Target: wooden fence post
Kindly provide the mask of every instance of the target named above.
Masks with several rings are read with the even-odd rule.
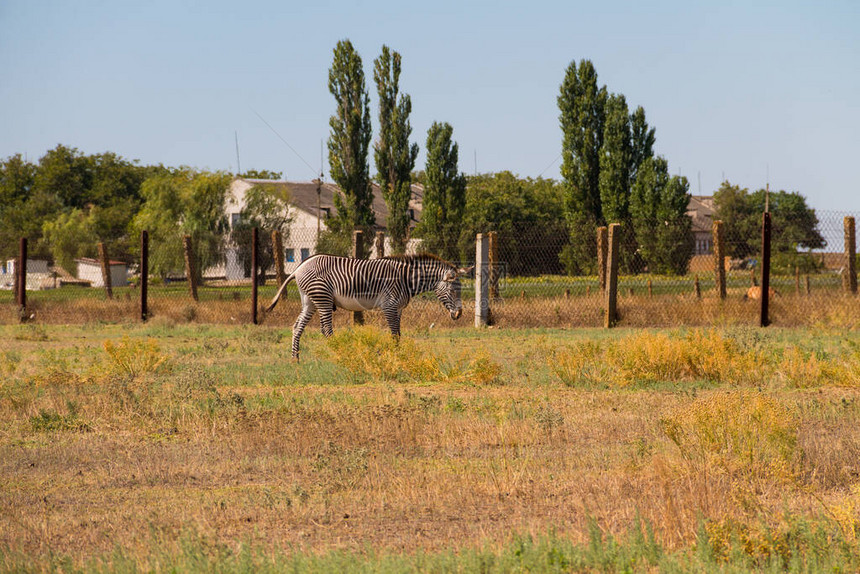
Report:
[[[856,294],[858,289],[857,280],[856,257],[856,237],[855,218],[847,215],[844,219],[845,249],[845,260],[843,279],[843,287],[848,293]]]
[[[100,262],[103,284],[107,298],[112,300],[112,279],[111,266],[106,247],[103,242],[98,242],[98,251]]]
[[[27,318],[27,268],[28,246],[28,241],[26,237],[21,237],[19,247],[19,256],[16,269],[17,286],[16,291],[20,322],[25,322]]]
[[[606,276],[605,301],[605,318],[604,327],[609,328],[614,327],[617,323],[617,297],[619,254],[620,224],[615,223],[609,225],[607,241]]]
[[[726,281],[725,258],[725,249],[724,226],[722,221],[718,220],[713,222],[713,236],[714,256],[715,274],[717,293],[720,300],[726,299],[727,294]]]
[[[282,285],[286,279],[286,275],[284,267],[284,253],[282,236],[280,230],[274,230],[272,233],[272,243],[275,268],[277,285]]]
[[[357,259],[364,259],[365,257],[364,251],[363,234],[363,230],[354,230],[353,235],[353,257]],[[352,314],[352,325],[357,326],[364,325],[363,311],[354,311]]]
[[[185,265],[185,274],[188,282],[189,290],[192,298],[195,302],[198,301],[197,284],[197,280],[195,270],[195,265],[191,240],[191,236],[185,235],[183,238],[183,246]]]
[[[694,291],[695,297],[700,300],[702,296],[701,291],[701,287],[698,274],[696,274],[694,278]]]
[[[769,315],[769,293],[771,242],[771,221],[770,212],[763,212],[762,223],[762,260],[761,283],[761,291],[760,326],[765,327],[770,324]]]
[[[141,230],[141,250],[140,273],[140,316],[142,322],[146,322],[148,317],[148,273],[149,253],[148,230]]]
[[[597,228],[597,236],[598,278],[599,286],[601,293],[605,293],[606,287],[607,255],[608,245],[607,227],[603,226]]]
[[[484,234],[479,233],[476,237],[475,292],[475,327],[480,328],[488,325],[489,313],[489,243],[488,237]]]
[[[258,227],[252,228],[251,247],[251,280],[252,278],[251,289],[252,321],[254,325],[258,325],[258,243]]]
[[[377,231],[375,237],[375,243],[376,257],[381,258],[385,257],[385,233],[382,231]]]

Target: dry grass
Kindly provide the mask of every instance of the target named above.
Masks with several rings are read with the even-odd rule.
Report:
[[[700,299],[683,283],[684,292],[649,295],[641,285],[631,294],[629,289],[620,289],[618,304],[620,326],[651,327],[758,325],[761,302],[743,299],[747,288],[730,288],[726,300],[721,301],[709,291]],[[492,303],[492,320],[496,325],[509,328],[532,327],[598,327],[603,325],[604,299],[598,292],[570,296],[545,296],[509,288],[507,296]],[[810,296],[784,292],[770,302],[770,319],[774,325],[786,327],[800,326],[856,329],[860,324],[860,308],[857,297],[838,291],[817,290]],[[251,323],[251,307],[248,287],[209,293],[199,304],[180,293],[160,294],[156,289],[150,293],[149,316],[180,323],[243,325]],[[82,291],[80,297],[56,299],[34,295],[29,298],[28,313],[32,321],[50,324],[77,324],[91,322],[139,322],[140,309],[136,293],[125,291],[113,300],[106,300],[101,293]],[[465,299],[463,318],[454,323],[435,298],[416,298],[404,311],[403,324],[412,328],[459,328],[473,325],[474,299]],[[258,313],[259,319],[269,325],[290,327],[300,312],[300,304],[293,291],[272,314]],[[0,307],[0,324],[11,324],[19,321],[17,309],[11,304]],[[340,310],[334,316],[336,328],[348,325],[350,313]],[[261,289],[259,300],[261,308],[267,304],[274,292],[271,285]],[[366,313],[370,324],[384,327],[384,320],[379,312]]]
[[[652,525],[657,539],[671,549],[691,546],[704,519],[717,552],[722,542],[743,535],[754,552],[779,551],[778,540],[764,540],[758,525],[785,526],[787,513],[838,523],[847,540],[856,540],[860,505],[860,403],[856,389],[818,381],[812,390],[767,372],[762,391],[754,377],[734,381],[732,373],[754,352],[778,365],[800,360],[785,349],[802,347],[792,335],[753,342],[753,335],[725,332],[615,334],[511,331],[408,333],[398,346],[376,328],[344,331],[329,341],[309,335],[305,363],[290,365],[288,344],[277,331],[178,327],[167,324],[124,333],[120,328],[5,328],[0,393],[0,546],[35,556],[48,552],[67,554],[77,561],[121,547],[133,556],[147,554],[153,542],[173,541],[189,530],[232,547],[249,544],[265,548],[430,550],[506,540],[512,531],[541,535],[551,529],[570,540],[587,541],[591,520],[604,532],[622,534],[639,518]],[[573,386],[547,364],[551,357],[581,351],[616,374],[663,364],[647,385],[612,383]],[[844,338],[828,334],[828,351],[815,355],[820,365],[855,359],[857,334]],[[732,363],[727,372],[715,364],[715,355]]]

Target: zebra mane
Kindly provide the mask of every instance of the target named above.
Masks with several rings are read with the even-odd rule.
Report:
[[[455,266],[449,262],[431,253],[422,252],[418,254],[396,255],[388,256],[381,258],[384,260],[407,262],[413,262],[436,261],[455,268]]]

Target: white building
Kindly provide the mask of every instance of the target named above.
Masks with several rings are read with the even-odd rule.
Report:
[[[94,287],[104,287],[104,283],[102,273],[100,260],[87,258],[75,259],[78,265],[77,273],[79,279],[87,281]],[[111,283],[112,287],[128,286],[128,267],[126,263],[119,261],[110,261]]]
[[[315,253],[319,233],[327,229],[326,220],[336,214],[334,195],[341,192],[337,186],[330,183],[304,182],[235,178],[231,184],[225,208],[230,228],[239,223],[241,212],[245,204],[245,195],[252,187],[259,186],[286,189],[290,198],[292,223],[289,234],[284,240],[285,271],[290,274],[302,261]],[[236,249],[228,249],[226,253],[226,263],[224,267],[207,270],[206,276],[220,275],[229,280],[246,278],[245,270]],[[372,207],[375,215],[377,231],[386,231],[388,210],[378,185],[374,183]],[[423,185],[413,184],[410,202],[411,228],[419,221],[423,205]],[[418,240],[410,240],[406,250],[417,250]],[[385,251],[391,253],[390,239],[386,238]],[[261,237],[260,241],[268,241],[270,237]],[[370,256],[375,258],[375,247]]]
[[[44,260],[32,259],[27,258],[26,290],[35,290],[48,289],[56,286],[55,281],[51,282],[52,276],[48,262]],[[16,279],[15,279],[17,268],[17,259],[10,259],[0,266],[0,289],[7,290],[13,290]]]

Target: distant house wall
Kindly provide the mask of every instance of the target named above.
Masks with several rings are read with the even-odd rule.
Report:
[[[78,266],[78,278],[84,280],[89,281],[93,287],[104,287],[104,283],[102,274],[100,261],[89,259],[76,259]],[[112,261],[110,265],[111,271],[111,286],[116,287],[128,285],[128,269],[126,264],[121,262]]]

